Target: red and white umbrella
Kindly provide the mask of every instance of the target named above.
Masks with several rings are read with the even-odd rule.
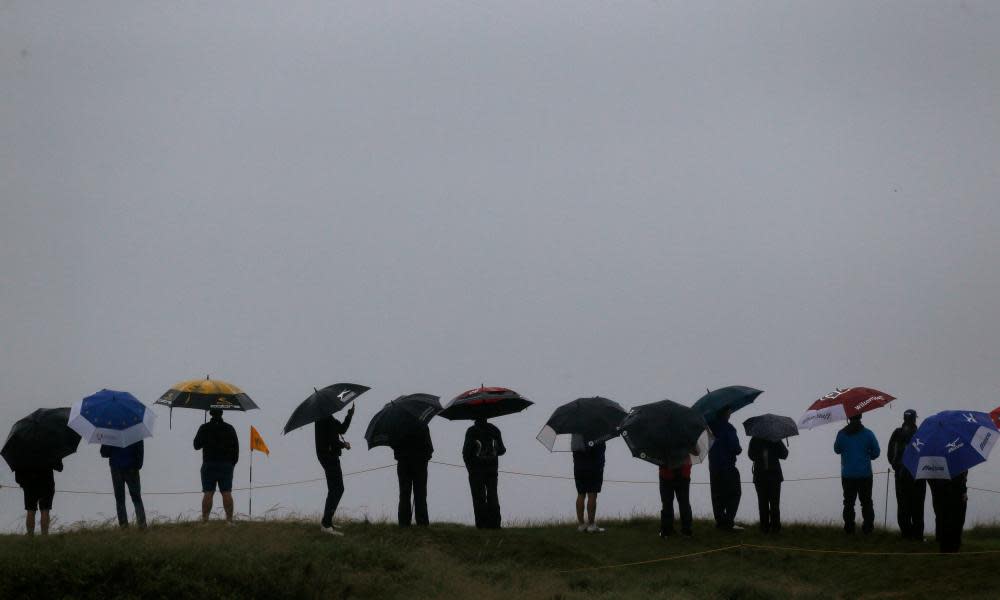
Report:
[[[837,389],[812,403],[800,419],[798,424],[800,428],[809,429],[835,421],[843,421],[860,414],[885,406],[896,398],[877,389],[862,387],[853,387],[845,389]]]

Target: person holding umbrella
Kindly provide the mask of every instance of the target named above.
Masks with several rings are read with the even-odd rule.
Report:
[[[788,417],[770,414],[766,414],[750,418],[744,421],[745,433],[751,437],[748,449],[748,456],[753,463],[753,480],[758,499],[759,522],[762,533],[779,533],[781,528],[780,515],[780,495],[783,476],[780,461],[788,458],[788,447],[782,440],[791,436],[798,435],[798,429],[794,420]]]
[[[916,479],[903,465],[904,452],[917,430],[917,415],[915,410],[907,409],[903,414],[903,422],[900,428],[895,429],[890,438],[887,449],[887,458],[894,473],[897,504],[897,519],[901,534],[904,539],[923,541],[924,535],[924,511],[926,491],[926,482],[922,479]]]
[[[843,515],[845,532],[852,535],[855,531],[855,503],[860,498],[862,514],[862,532],[869,535],[874,529],[874,510],[872,497],[873,477],[871,461],[880,456],[880,447],[874,434],[861,424],[861,413],[848,418],[848,424],[838,432],[833,449],[841,458],[841,475],[843,494]]]
[[[194,450],[202,450],[203,462],[201,469],[201,477],[203,494],[202,505],[202,522],[208,523],[215,491],[217,487],[221,495],[227,523],[233,525],[233,499],[231,494],[234,468],[238,461],[239,451],[239,443],[235,429],[222,418],[223,412],[222,408],[213,408],[209,410],[210,420],[199,427],[193,442]]]
[[[709,450],[709,465],[711,497],[716,528],[729,531],[738,531],[744,529],[734,523],[742,494],[739,470],[736,466],[736,458],[743,452],[735,428],[729,421],[732,411],[727,407],[719,411],[715,419],[709,422],[709,427],[715,437],[715,442]]]
[[[331,414],[314,422],[315,447],[317,458],[324,471],[327,487],[327,492],[321,524],[321,531],[328,534],[342,536],[343,534],[333,522],[333,517],[345,490],[342,469],[340,462],[341,450],[351,450],[351,444],[343,438],[352,421],[356,405],[352,405],[342,423]]]
[[[669,467],[663,464],[659,468],[659,488],[661,503],[660,537],[664,539],[675,536],[673,503],[676,496],[681,525],[681,534],[686,537],[693,536],[692,525],[693,519],[690,501],[691,461],[689,457],[685,457],[683,464],[676,467]],[[697,447],[691,451],[697,453]]]
[[[63,464],[61,460],[57,460],[48,465],[37,464],[30,466],[24,466],[14,471],[15,481],[22,489],[26,516],[25,523],[27,536],[33,536],[36,528],[36,514],[40,512],[40,521],[41,535],[48,535],[50,523],[50,512],[52,508],[55,492],[54,471],[63,471]]]
[[[596,517],[597,497],[602,488],[605,459],[606,443],[602,441],[586,443],[582,436],[578,434],[573,436],[573,452],[574,478],[577,492],[576,511],[578,522],[578,531],[590,533],[603,533],[606,529],[596,526]],[[585,500],[586,502],[586,522],[584,518]]]
[[[100,455],[109,459],[109,463],[119,525],[122,528],[127,528],[129,524],[125,496],[125,489],[126,485],[133,504],[137,524],[140,529],[145,529],[147,525],[143,502],[141,496],[140,472],[144,461],[144,442],[140,440],[124,448],[107,445],[100,446]]]

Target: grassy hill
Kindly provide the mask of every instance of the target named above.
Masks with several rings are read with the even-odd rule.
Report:
[[[477,598],[613,599],[698,598],[1000,598],[1000,554],[880,556],[807,553],[744,547],[691,557],[631,566],[567,572],[576,569],[645,561],[700,552],[742,543],[859,552],[934,553],[936,545],[903,542],[890,533],[848,537],[835,527],[792,525],[779,536],[763,536],[751,529],[741,533],[723,533],[702,522],[695,523],[695,538],[659,539],[652,519],[605,522],[606,534],[580,534],[570,525],[547,525],[482,532],[465,526],[440,524],[427,529],[402,530],[387,524],[347,524],[343,539],[321,534],[314,523],[283,521],[241,523],[234,527],[183,523],[157,526],[146,532],[102,528],[74,531],[43,538],[0,536],[0,598],[305,598]],[[964,551],[1000,550],[1000,528],[980,528],[967,532]]]

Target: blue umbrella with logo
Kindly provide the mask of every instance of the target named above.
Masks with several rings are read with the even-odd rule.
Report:
[[[974,411],[957,411],[953,410],[938,413],[925,419],[914,434],[903,455],[903,464],[916,479],[950,479],[985,461],[1000,435],[999,431],[987,413]]]
[[[143,404],[134,396],[128,392],[104,389],[73,404],[70,411],[68,426],[79,434],[87,442],[124,448],[152,435],[156,416],[151,409]]]

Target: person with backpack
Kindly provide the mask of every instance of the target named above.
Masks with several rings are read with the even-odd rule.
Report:
[[[847,425],[838,432],[833,449],[841,458],[841,477],[843,493],[843,516],[845,533],[852,535],[855,531],[855,503],[860,498],[862,514],[862,532],[869,535],[874,529],[874,509],[872,497],[873,479],[871,461],[880,456],[880,447],[874,434],[861,424],[861,414],[850,417]]]
[[[100,446],[100,455],[109,459],[109,463],[119,525],[122,528],[127,528],[129,524],[125,498],[125,491],[126,485],[133,503],[137,525],[141,529],[145,529],[147,525],[143,502],[141,497],[140,474],[144,459],[144,442],[141,440],[123,448],[105,445]]]
[[[783,478],[783,474],[780,461],[788,458],[788,448],[780,441],[766,440],[762,438],[752,437],[748,447],[748,456],[753,464],[753,482],[757,493],[760,524],[761,533],[779,533],[781,528],[780,515],[780,495]]]
[[[912,408],[903,412],[903,422],[900,428],[895,429],[890,438],[887,449],[887,458],[894,472],[895,492],[897,503],[897,521],[903,538],[921,542],[924,538],[924,510],[926,494],[926,480],[914,478],[910,472],[903,466],[903,456],[905,449],[910,442],[917,429],[917,414]]]
[[[506,451],[499,429],[484,418],[477,418],[466,433],[462,454],[467,469],[473,504],[476,528],[499,529],[502,525],[497,491],[498,479],[498,457],[504,455]]]
[[[411,520],[411,493],[416,526],[429,526],[427,502],[428,463],[433,455],[433,446],[428,425],[421,423],[413,432],[399,443],[392,446],[397,465],[397,473],[399,485],[398,523],[400,527],[410,527]]]

